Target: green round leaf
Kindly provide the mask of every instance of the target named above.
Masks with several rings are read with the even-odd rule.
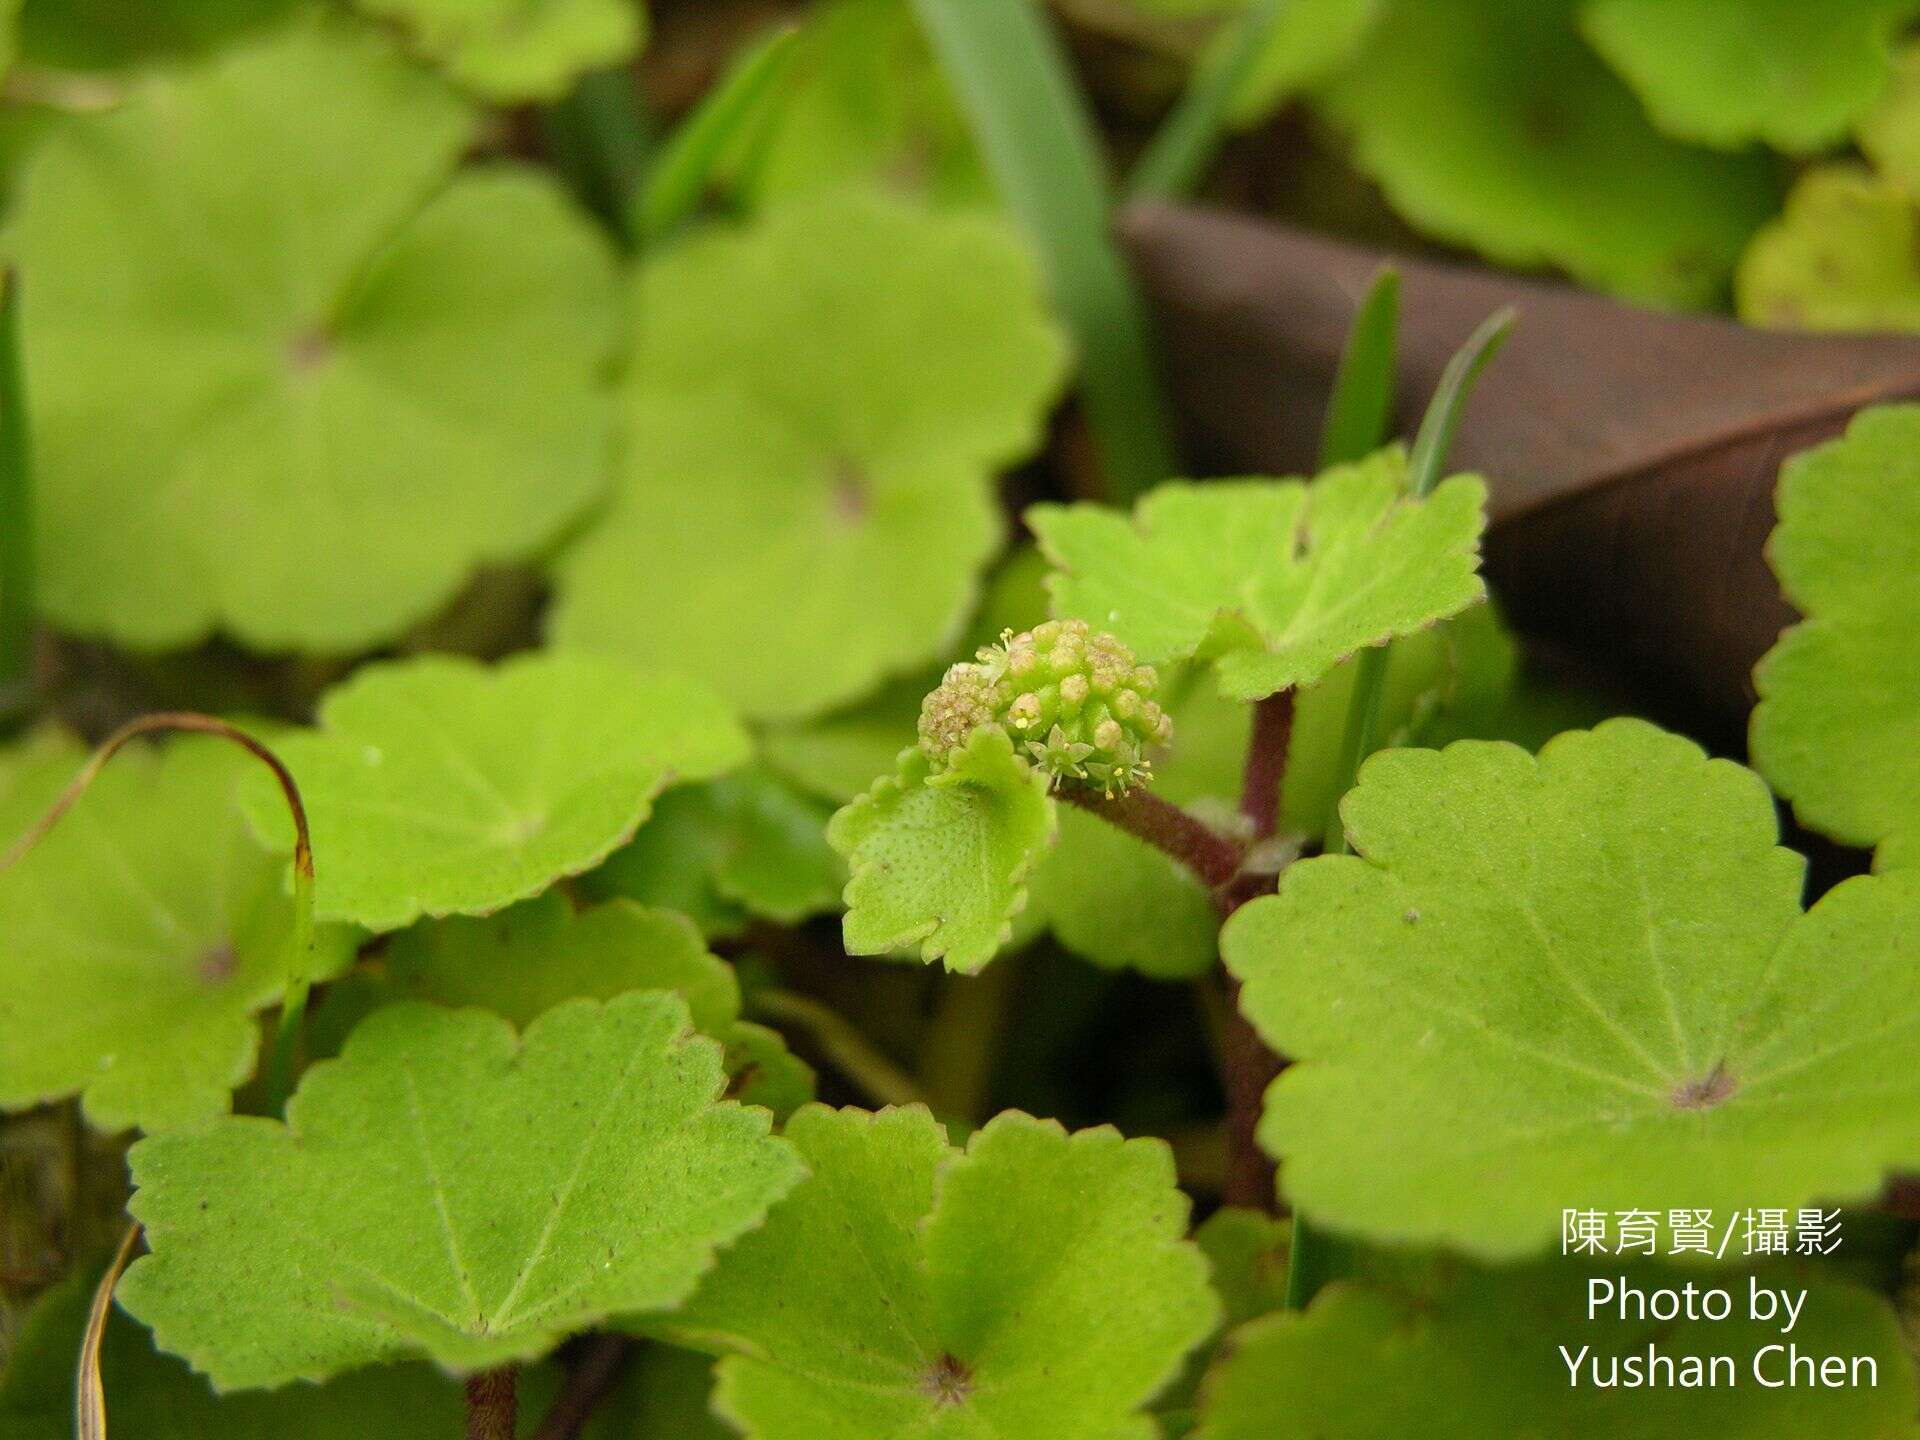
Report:
[[[804,1173],[790,1146],[768,1135],[767,1114],[716,1102],[724,1085],[718,1045],[687,1036],[688,1010],[676,995],[640,991],[601,1005],[578,1000],[549,1011],[519,1039],[505,1022],[482,1012],[395,1005],[359,1027],[341,1058],[313,1067],[289,1106],[287,1123],[231,1117],[202,1132],[144,1140],[129,1157],[137,1189],[131,1208],[152,1246],[120,1282],[122,1304],[223,1389],[270,1387],[417,1354],[468,1372],[535,1357],[611,1315],[662,1310],[683,1301],[720,1247],[751,1227]]]
[[[219,742],[196,739],[128,750],[113,760],[74,808],[0,883],[0,1107],[18,1109],[78,1094],[91,1123],[108,1132],[135,1126],[152,1130],[197,1123],[228,1110],[231,1091],[252,1074],[259,1046],[258,1013],[279,1001],[286,981],[293,910],[280,882],[284,866],[253,842],[234,800],[243,773],[258,762]],[[0,847],[36,823],[78,770],[85,753],[71,741],[45,734],[0,757]],[[348,934],[329,926],[318,935],[311,978],[323,979],[345,966],[354,949]]]
[[[38,476],[41,602],[53,623],[146,649],[191,644],[219,628],[255,648],[350,652],[385,640],[447,603],[478,563],[533,555],[599,494],[606,480],[607,412],[597,381],[609,357],[612,283],[607,249],[549,180],[511,166],[454,174],[476,131],[475,115],[437,79],[410,68],[370,36],[320,24],[297,27],[177,75],[148,81],[123,109],[55,130],[35,157],[2,247],[33,281],[24,321]]]
[[[671,1333],[723,1351],[715,1407],[753,1440],[922,1435],[1001,1440],[1149,1440],[1156,1428],[1138,1411],[1217,1322],[1219,1304],[1206,1285],[1206,1263],[1183,1237],[1188,1204],[1176,1187],[1170,1155],[1157,1141],[1126,1141],[1109,1128],[1072,1134],[1015,1112],[995,1118],[958,1153],[923,1108],[867,1113],[808,1107],[787,1128],[813,1176],[729,1253],[689,1306],[666,1325]]]
[[[1655,125],[1681,139],[1734,150],[1758,139],[1787,151],[1808,152],[1833,146],[1883,94],[1891,77],[1892,45],[1898,32],[1920,9],[1914,0],[1824,0],[1812,6],[1801,0],[1586,0],[1580,16],[1583,33],[1641,97]]]
[[[1920,861],[1920,637],[1913,620],[1920,609],[1920,405],[1863,410],[1850,424],[1844,437],[1795,457],[1783,468],[1778,497],[1780,519],[1768,550],[1787,596],[1808,619],[1786,632],[1754,671],[1761,701],[1752,718],[1751,749],[1755,764],[1809,827],[1858,847],[1881,845],[1879,868]]]
[[[1228,1358],[1209,1376],[1198,1440],[1470,1440],[1525,1436],[1529,1440],[1802,1440],[1811,1436],[1888,1440],[1911,1434],[1916,1383],[1887,1303],[1868,1292],[1785,1267],[1759,1273],[1759,1284],[1807,1289],[1803,1310],[1791,1333],[1747,1315],[1749,1275],[1627,1264],[1604,1275],[1643,1289],[1720,1286],[1732,1292],[1734,1317],[1724,1322],[1621,1319],[1617,1308],[1587,1317],[1587,1273],[1564,1262],[1486,1271],[1449,1262],[1416,1262],[1323,1291],[1306,1313],[1274,1314],[1236,1332]],[[1562,1345],[1587,1364],[1646,1358],[1650,1347],[1680,1365],[1688,1357],[1726,1357],[1736,1378],[1711,1388],[1570,1386]],[[1803,1355],[1869,1356],[1876,1368],[1877,1385],[1765,1389],[1752,1372],[1756,1356],[1771,1381],[1787,1377],[1785,1353],[1760,1354],[1763,1346],[1791,1344]]]
[[[709,951],[697,928],[684,916],[617,900],[577,913],[561,894],[551,892],[491,916],[420,922],[391,939],[373,960],[330,986],[309,1027],[309,1044],[319,1053],[337,1053],[355,1026],[381,1007],[403,1000],[490,1010],[523,1029],[549,1010],[573,998],[609,1000],[634,990],[672,990],[687,1003],[694,1027],[723,1044],[731,1095],[783,1115],[812,1097],[812,1071],[788,1051],[779,1033],[740,1020],[741,992],[732,967]]]
[[[631,59],[644,44],[646,15],[641,0],[353,0],[364,13],[402,25],[418,50],[438,62],[450,77],[477,95],[496,102],[558,100],[582,73]]]
[[[1831,165],[1807,170],[1790,194],[1783,214],[1756,236],[1740,266],[1737,288],[1740,316],[1751,324],[1787,329],[1851,331],[1920,331],[1920,218],[1908,193],[1852,165]]]
[[[1161,485],[1141,500],[1132,518],[1095,505],[1035,505],[1027,516],[1056,572],[1048,582],[1055,612],[1110,631],[1150,663],[1214,656],[1223,695],[1246,701],[1314,682],[1353,652],[1429,626],[1485,597],[1477,566],[1486,487],[1477,477],[1453,476],[1424,501],[1404,499],[1405,455],[1389,449],[1355,465],[1339,467],[1312,481],[1248,481]]]
[[[812,1067],[791,1052],[779,1031],[744,1020],[730,1027],[725,1034],[729,1094],[744,1104],[765,1107],[783,1125],[793,1112],[816,1099],[816,1077]]]
[[[697,1029],[717,1038],[739,1017],[740,993],[732,968],[712,953],[686,917],[617,900],[577,913],[563,895],[552,892],[490,916],[424,921],[389,939],[376,961],[331,987],[315,1023],[320,1042],[332,1031],[342,1041],[355,1022],[386,1004],[412,999],[454,1008],[483,1007],[522,1029],[555,1006],[577,996],[604,1001],[639,988],[679,992]]]
[[[1770,167],[1762,154],[1722,155],[1688,148],[1655,132],[1630,91],[1579,38],[1566,0],[1390,0],[1355,61],[1320,92],[1320,108],[1353,137],[1355,165],[1382,185],[1395,209],[1421,230],[1513,266],[1560,266],[1585,283],[1633,299],[1673,305],[1702,305],[1718,301],[1745,240],[1776,205]]]
[[[986,727],[936,775],[918,746],[900,753],[896,772],[835,814],[826,833],[829,843],[850,862],[851,877],[845,889],[844,942],[850,954],[863,955],[918,949],[923,961],[944,960],[950,970],[972,973],[982,968],[1011,937],[1013,917],[1027,905],[1026,876],[1054,838],[1055,821],[1046,775],[1017,758],[1005,731]]]
[[[888,675],[936,657],[955,638],[976,596],[977,575],[1001,540],[991,481],[997,469],[1032,449],[1063,373],[1064,345],[1041,307],[1035,265],[1001,226],[980,217],[923,215],[873,198],[844,195],[779,210],[752,229],[693,238],[643,269],[634,293],[638,344],[626,395],[626,473],[605,521],[562,560],[552,632],[559,640],[699,675],[755,718],[800,718],[861,697]]]
[[[557,879],[591,869],[632,836],[659,790],[672,779],[704,779],[744,762],[749,741],[723,705],[704,686],[674,677],[643,675],[615,661],[537,652],[489,669],[464,658],[430,657],[365,667],[322,700],[316,730],[288,736],[278,748],[306,798],[315,855],[317,913],[379,930],[398,929],[423,915],[486,914],[536,894]],[[249,812],[259,832],[290,850],[292,833],[261,782],[248,791]]]
[[[1385,0],[1295,0],[1282,6],[1263,48],[1235,102],[1232,114],[1242,126],[1264,119],[1280,104],[1307,88],[1325,81],[1352,61],[1385,8]]]
[[[1296,1061],[1269,1090],[1261,1133],[1293,1202],[1328,1225],[1394,1241],[1439,1241],[1488,1256],[1523,1253],[1552,1239],[1564,1208],[1738,1208],[1874,1195],[1888,1172],[1920,1161],[1920,1077],[1908,1061],[1920,1011],[1920,876],[1857,877],[1801,912],[1802,858],[1779,847],[1774,806],[1756,775],[1637,720],[1561,735],[1534,757],[1512,744],[1472,742],[1376,755],[1341,807],[1357,855],[1309,859],[1286,870],[1278,894],[1246,905],[1225,927],[1222,954],[1243,985],[1241,1008],[1272,1047]]]

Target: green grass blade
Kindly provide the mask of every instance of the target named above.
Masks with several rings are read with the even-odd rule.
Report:
[[[19,280],[15,271],[0,272],[0,729],[10,729],[33,709],[36,595],[34,505],[28,421],[19,332]]]
[[[1397,349],[1400,287],[1399,273],[1385,268],[1375,277],[1358,311],[1341,358],[1322,431],[1319,465],[1322,469],[1359,460],[1385,444],[1392,417],[1397,381]]]
[[[1200,61],[1181,99],[1136,164],[1127,186],[1129,198],[1183,198],[1195,190],[1224,139],[1232,107],[1251,79],[1290,0],[1255,0],[1236,20],[1230,33]]]
[[[1489,362],[1511,334],[1517,315],[1508,307],[1487,318],[1449,362],[1422,421],[1409,464],[1408,493],[1419,500],[1429,495],[1437,484],[1472,389]],[[1336,795],[1343,795],[1353,787],[1359,768],[1374,746],[1391,649],[1391,645],[1372,648],[1362,655],[1344,730]],[[1348,840],[1337,807],[1328,821],[1322,849],[1329,854],[1348,854]]]
[[[1437,484],[1473,387],[1488,364],[1510,336],[1518,317],[1510,306],[1490,315],[1450,360],[1423,419],[1409,461],[1408,491],[1416,498],[1426,498]]]
[[[1003,201],[1040,250],[1057,304],[1079,344],[1086,410],[1114,501],[1128,501],[1178,468],[1170,421],[1155,369],[1145,307],[1110,233],[1111,185],[1087,108],[1068,71],[1057,37],[1034,0],[913,0],[917,14],[966,113]]]
[[[711,189],[717,167],[771,122],[796,53],[797,29],[788,26],[746,51],[667,140],[636,198],[630,227],[644,245],[675,230],[696,211]]]
[[[1474,384],[1513,330],[1516,313],[1505,308],[1483,323],[1449,362],[1423,419],[1409,464],[1409,494],[1422,499],[1435,488]],[[1397,279],[1388,271],[1375,281],[1347,343],[1323,444],[1323,455],[1336,450],[1336,416],[1345,404],[1362,416],[1383,402],[1390,407],[1394,366],[1392,333],[1397,312]],[[1343,733],[1336,794],[1344,796],[1354,785],[1360,766],[1373,749],[1392,652],[1390,643],[1362,653]],[[1347,1262],[1338,1239],[1320,1231],[1305,1214],[1295,1212],[1286,1308],[1302,1310],[1318,1290],[1343,1273]],[[1337,855],[1351,852],[1337,804],[1323,836],[1323,853]],[[1376,448],[1385,423],[1383,415],[1371,437],[1356,420],[1353,435],[1362,448],[1334,460],[1355,458]]]

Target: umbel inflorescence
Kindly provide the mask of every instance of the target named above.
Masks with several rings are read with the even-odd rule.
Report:
[[[923,702],[919,723],[920,748],[937,764],[944,764],[981,726],[998,726],[1056,785],[1079,784],[1117,795],[1151,778],[1150,749],[1170,741],[1173,724],[1153,698],[1159,680],[1153,667],[1138,663],[1132,651],[1109,633],[1093,633],[1083,620],[1048,621],[1025,633],[1004,632],[998,644],[980,648],[974,661],[955,664]]]

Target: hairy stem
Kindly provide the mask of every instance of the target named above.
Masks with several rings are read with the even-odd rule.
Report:
[[[632,1354],[633,1342],[620,1334],[598,1335],[585,1342],[569,1372],[564,1386],[535,1431],[533,1440],[575,1440],[595,1412],[617,1385]]]
[[[810,997],[792,991],[774,989],[757,991],[749,998],[750,1009],[760,1017],[782,1026],[796,1026],[807,1031],[830,1064],[878,1105],[926,1104],[928,1100],[918,1084],[834,1009]]]
[[[1227,1168],[1223,1194],[1225,1204],[1271,1211],[1276,1203],[1276,1164],[1259,1145],[1257,1135],[1266,1090],[1282,1070],[1280,1059],[1268,1048],[1239,1009],[1239,981],[1229,978],[1226,989],[1226,1010],[1221,1039],[1221,1065],[1227,1102]]]
[[[1257,1131],[1267,1088],[1280,1071],[1280,1063],[1240,1011],[1238,981],[1228,977],[1220,1031],[1219,1060],[1227,1104],[1227,1170],[1223,1196],[1227,1204],[1272,1210],[1276,1197],[1274,1164],[1258,1144]],[[1294,719],[1295,695],[1290,688],[1257,701],[1243,776],[1240,810],[1259,841],[1270,837],[1278,830],[1282,789]],[[1229,912],[1252,896],[1238,893],[1228,899]]]
[[[1244,856],[1243,847],[1169,801],[1138,788],[1115,796],[1068,785],[1056,792],[1058,799],[1096,815],[1159,850],[1188,868],[1211,893],[1217,894],[1236,876]]]
[[[469,1376],[465,1382],[466,1420],[466,1440],[515,1440],[518,1418],[517,1387],[517,1367],[507,1366]]]
[[[1262,698],[1254,708],[1252,733],[1244,769],[1240,812],[1251,824],[1255,840],[1266,840],[1278,830],[1282,784],[1290,744],[1294,713],[1294,692],[1290,689]]]

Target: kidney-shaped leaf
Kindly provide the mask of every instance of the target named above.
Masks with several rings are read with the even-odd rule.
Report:
[[[447,602],[478,562],[532,555],[597,496],[606,481],[607,407],[598,379],[611,351],[612,274],[606,248],[550,181],[511,166],[454,176],[478,119],[439,79],[409,66],[368,33],[302,25],[139,87],[125,107],[58,129],[35,159],[1,248],[34,281],[24,332],[39,467],[41,597],[50,620],[148,649],[188,644],[219,628],[256,647],[345,652],[383,641]]]
[[[1783,469],[1778,496],[1780,522],[1770,541],[1769,556],[1788,596],[1808,618],[1785,634],[1754,672],[1761,702],[1753,714],[1751,744],[1755,764],[1810,827],[1856,846],[1879,845],[1878,867],[1920,863],[1920,625],[1920,405],[1867,410],[1854,418],[1844,437],[1797,456]]]
[[[307,800],[316,860],[317,913],[388,931],[425,915],[485,914],[537,893],[555,880],[590,869],[631,836],[668,780],[705,778],[745,761],[749,742],[735,720],[705,686],[676,678],[641,674],[618,662],[581,656],[533,654],[490,669],[460,657],[431,657],[367,667],[323,699],[317,730],[288,736],[278,747]],[[268,785],[259,783],[246,796],[257,828],[290,848],[292,835]]]
[[[1920,331],[1920,217],[1910,196],[1897,186],[1853,164],[1832,164],[1808,168],[1789,195],[1783,214],[1759,232],[1740,263],[1736,289],[1741,317],[1753,324],[1783,329]]]
[[[783,1113],[811,1093],[811,1069],[789,1052],[778,1033],[742,1020],[740,987],[732,967],[709,951],[694,924],[685,916],[618,899],[577,913],[565,896],[553,891],[489,916],[422,921],[390,939],[374,962],[331,985],[309,1029],[313,1045],[336,1051],[352,1028],[369,1013],[402,999],[491,1010],[521,1029],[566,1000],[582,997],[603,1000],[641,989],[675,990],[688,1005],[693,1026],[726,1046],[726,1067],[738,1098]]]
[[[1920,46],[1909,42],[1895,57],[1892,80],[1875,106],[1855,126],[1855,137],[1861,150],[1880,174],[1912,195],[1920,195]]]
[[[1760,140],[1790,151],[1815,151],[1836,144],[1885,91],[1892,76],[1892,38],[1920,6],[1913,0],[1826,0],[1814,7],[1797,0],[1589,0],[1580,14],[1583,29],[1595,46],[1638,92],[1659,128],[1679,138],[1732,149]]]
[[[1535,758],[1513,744],[1461,741],[1445,751],[1390,751],[1371,760],[1341,807],[1357,856],[1317,858],[1288,869],[1277,894],[1245,906],[1224,929],[1223,954],[1243,984],[1242,1009],[1272,1046],[1296,1061],[1270,1089],[1261,1132],[1294,1203],[1330,1224],[1387,1239],[1444,1241],[1485,1254],[1523,1253],[1557,1234],[1562,1208],[1721,1210],[1873,1195],[1888,1170],[1920,1164],[1920,1074],[1910,1061],[1920,1022],[1920,876],[1856,877],[1801,912],[1802,858],[1778,846],[1776,813],[1757,776],[1645,723],[1625,719],[1557,737]]]
[[[1582,40],[1568,0],[1385,0],[1382,17],[1355,58],[1319,95],[1322,111],[1353,136],[1355,165],[1378,181],[1395,208],[1421,230],[1512,265],[1562,267],[1584,282],[1630,298],[1660,303],[1701,305],[1717,301],[1747,236],[1777,205],[1772,169],[1763,153],[1722,154],[1691,147],[1664,136],[1649,123],[1636,96]]]
[[[829,0],[810,8],[797,38],[773,132],[740,149],[737,180],[750,204],[763,208],[832,190],[864,185],[887,188],[923,198],[939,207],[993,205],[995,195],[967,123],[911,5],[900,0]]]
[[[230,1116],[204,1132],[149,1138],[132,1151],[133,1210],[152,1246],[119,1286],[125,1307],[223,1389],[267,1387],[417,1354],[462,1371],[533,1357],[608,1316],[665,1309],[685,1298],[720,1247],[751,1227],[804,1173],[791,1147],[770,1135],[766,1112],[717,1101],[724,1084],[718,1045],[688,1034],[689,1013],[678,995],[646,990],[602,1004],[581,1000],[550,1010],[520,1038],[497,1016],[407,1004],[381,1011],[356,1031],[341,1058],[313,1067],[289,1106],[287,1123]]]
[[[346,1026],[385,1004],[414,999],[453,1008],[484,1007],[522,1029],[554,1006],[577,997],[605,1000],[635,989],[675,990],[686,1000],[694,1027],[713,1036],[739,1016],[739,987],[730,966],[709,951],[695,927],[683,916],[618,900],[576,913],[564,895],[551,892],[493,915],[422,922],[389,939],[376,961],[331,987],[322,1011],[330,1027]]]
[[[127,750],[116,758],[63,820],[0,881],[0,1106],[13,1110],[79,1093],[89,1119],[102,1130],[155,1129],[205,1120],[228,1109],[231,1091],[252,1073],[260,1040],[255,1014],[278,1001],[285,985],[293,909],[282,884],[283,865],[250,837],[235,800],[242,773],[257,762],[214,741],[195,739]],[[0,849],[33,825],[74,776],[84,755],[77,744],[46,734],[0,757]],[[352,944],[337,927],[325,927],[317,938],[313,979],[333,974],[351,957]]]
[[[1096,505],[1035,506],[1028,517],[1057,573],[1048,581],[1055,611],[1109,631],[1153,664],[1215,653],[1223,694],[1249,700],[1316,681],[1352,652],[1428,626],[1484,598],[1477,562],[1486,487],[1477,477],[1454,476],[1422,502],[1404,498],[1405,459],[1390,449],[1312,481],[1250,481],[1163,485],[1142,498],[1132,518]]]
[[[859,697],[891,673],[934,658],[957,636],[1001,531],[991,482],[998,467],[1033,448],[1063,372],[1064,344],[1042,308],[1036,266],[1002,225],[979,215],[927,215],[872,198],[840,195],[780,209],[748,231],[695,237],[642,269],[633,298],[638,344],[626,393],[626,470],[604,523],[563,561],[552,633],[563,641],[697,674],[755,717],[801,717]]]
[[[808,1106],[788,1127],[813,1176],[727,1256],[685,1311],[666,1323],[670,1332],[726,1351],[714,1404],[754,1440],[924,1436],[976,1440],[1146,1440],[1157,1431],[1138,1411],[1216,1324],[1220,1305],[1207,1286],[1205,1261],[1183,1235],[1187,1211],[1165,1146],[1100,1129],[1070,1135],[1055,1124],[1012,1113],[998,1117],[955,1153],[937,1122],[920,1108],[867,1114]]]
[[[876,954],[918,947],[924,961],[945,960],[948,969],[972,973],[984,966],[1010,937],[1012,918],[1027,904],[1026,876],[1054,838],[1055,818],[1045,773],[1018,760],[1004,731],[984,728],[938,774],[918,747],[902,752],[896,772],[835,814],[827,830],[829,842],[849,861],[851,877],[845,889],[844,941],[850,954]]]

